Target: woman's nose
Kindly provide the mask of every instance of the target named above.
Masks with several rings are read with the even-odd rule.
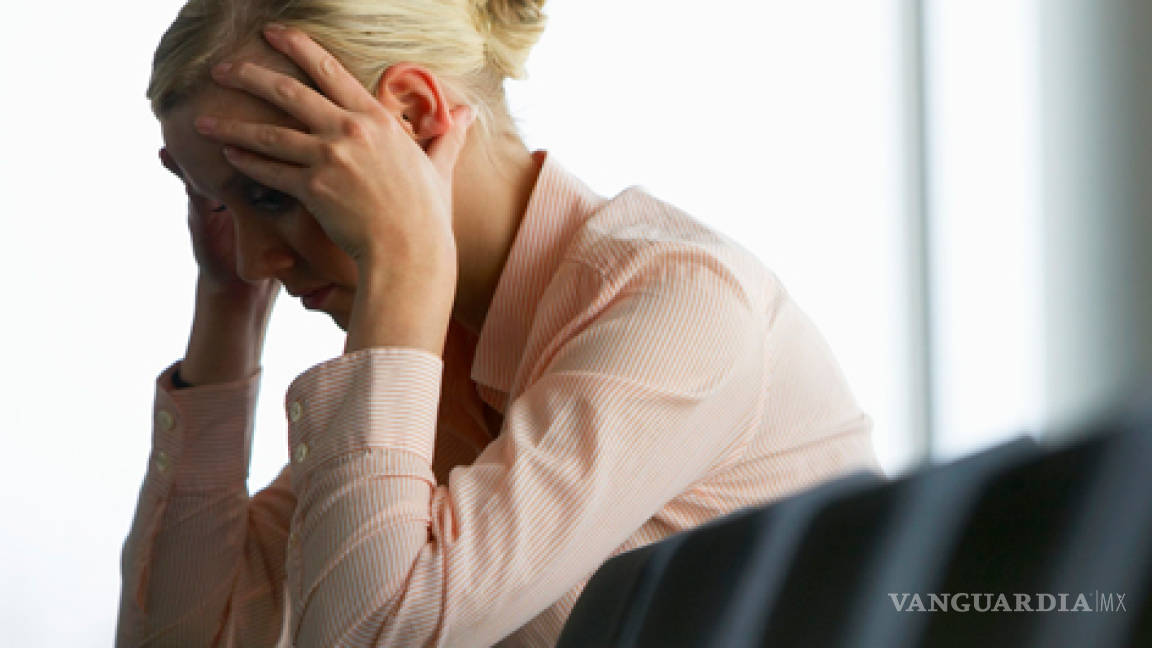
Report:
[[[264,279],[277,278],[293,265],[294,257],[291,250],[270,224],[252,222],[256,219],[234,214],[234,225],[237,265],[237,273],[242,279],[252,282]]]

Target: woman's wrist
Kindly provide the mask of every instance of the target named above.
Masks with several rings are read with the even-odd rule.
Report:
[[[357,288],[349,323],[345,352],[349,353],[369,347],[406,347],[423,349],[441,356],[455,294],[456,280],[454,263],[437,263],[428,258],[420,265],[411,264],[397,265],[393,259],[390,265],[374,265],[367,261],[360,261]]]
[[[259,367],[267,325],[279,286],[272,282],[258,286],[249,286],[250,290],[239,290],[221,287],[202,277],[197,284],[195,313],[185,357],[179,370],[182,379],[193,385],[221,383],[242,379],[254,373]]]
[[[213,307],[238,313],[248,313],[262,308],[279,288],[278,282],[269,280],[253,283],[239,280],[221,283],[202,273],[198,277],[196,287],[197,307],[203,303],[212,305]]]

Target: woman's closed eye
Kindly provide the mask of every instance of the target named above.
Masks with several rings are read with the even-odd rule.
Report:
[[[264,211],[276,213],[286,211],[292,208],[295,202],[294,198],[287,194],[253,182],[246,185],[243,192],[245,200],[251,205]]]

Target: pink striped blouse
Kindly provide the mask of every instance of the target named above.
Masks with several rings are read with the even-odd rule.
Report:
[[[246,486],[258,374],[234,383],[174,390],[171,366],[157,378],[152,452],[123,554],[117,646],[552,646],[586,581],[606,559],[740,508],[761,504],[854,469],[879,470],[870,441],[871,420],[858,406],[822,336],[773,275],[751,254],[675,208],[634,187],[609,200],[595,194],[543,151],[536,152],[542,170],[479,336],[452,325],[443,358],[410,348],[367,348],[317,365],[296,378],[285,395],[290,462],[273,482],[250,498]]]

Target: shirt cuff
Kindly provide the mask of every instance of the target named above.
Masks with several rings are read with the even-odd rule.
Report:
[[[439,356],[420,349],[395,347],[374,347],[353,352],[317,365],[296,378],[287,390],[285,404],[289,425],[289,447],[293,466],[292,484],[303,484],[308,473],[331,459],[373,448],[405,452],[425,466],[432,465],[443,365]]]
[[[175,389],[170,378],[181,363],[176,362],[158,375],[154,402],[152,450],[146,482],[166,493],[173,489],[190,492],[238,488],[245,489],[250,462],[254,411],[261,374],[259,369],[249,376],[233,382]]]

